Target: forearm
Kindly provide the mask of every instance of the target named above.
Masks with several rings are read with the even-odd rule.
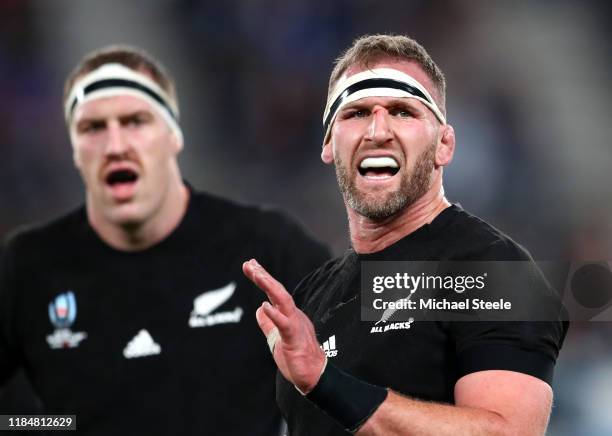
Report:
[[[356,434],[360,436],[391,436],[396,435],[409,436],[416,435],[423,436],[434,435],[438,436],[475,435],[488,435],[543,434],[543,431],[535,431],[528,433],[513,427],[512,423],[496,412],[477,408],[456,406],[411,399],[390,391],[387,398]]]

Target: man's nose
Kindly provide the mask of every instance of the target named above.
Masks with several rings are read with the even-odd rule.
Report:
[[[120,156],[126,153],[129,148],[128,142],[121,127],[118,123],[111,122],[108,126],[107,131],[108,133],[106,147],[105,151],[107,156]]]
[[[392,138],[392,131],[389,122],[389,114],[387,110],[383,108],[376,108],[372,110],[370,125],[369,124],[365,139],[373,142],[378,145],[383,144]]]

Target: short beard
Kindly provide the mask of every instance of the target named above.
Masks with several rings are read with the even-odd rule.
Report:
[[[336,175],[340,190],[348,205],[359,214],[374,221],[381,221],[412,205],[428,191],[429,187],[431,174],[434,168],[436,143],[434,142],[418,157],[414,169],[410,174],[402,173],[400,186],[398,190],[392,192],[385,196],[387,198],[368,200],[367,195],[357,189],[354,182],[354,177],[349,177],[349,172],[342,162],[337,157],[335,161]]]

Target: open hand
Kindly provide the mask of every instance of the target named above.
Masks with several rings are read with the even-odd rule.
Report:
[[[256,312],[256,319],[262,331],[267,337],[273,333],[274,328],[278,329],[279,337],[273,349],[273,356],[276,363],[283,376],[305,394],[311,391],[316,385],[320,377],[325,364],[326,358],[317,340],[313,325],[306,315],[296,307],[293,299],[282,284],[272,277],[256,260],[253,259],[243,264],[243,272],[253,283],[266,293],[270,302],[264,302]]]

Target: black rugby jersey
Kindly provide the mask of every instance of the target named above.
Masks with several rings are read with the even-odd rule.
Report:
[[[241,264],[254,257],[290,287],[328,258],[327,249],[315,242],[291,220],[277,212],[242,206],[210,195],[192,192],[186,216],[169,237],[154,246],[139,252],[120,252],[103,243],[89,225],[84,207],[50,224],[19,232],[9,239],[3,254],[0,288],[0,384],[19,366],[23,367],[45,406],[45,413],[76,414],[79,435],[274,435],[281,420],[274,398],[274,376],[276,368],[253,314],[266,296],[243,276]]]
[[[294,295],[297,304],[313,322],[318,339],[322,343],[330,362],[353,376],[373,384],[386,387],[414,398],[452,404],[455,383],[461,376],[477,371],[497,369],[522,372],[551,383],[553,368],[567,330],[567,324],[560,322],[458,322],[424,321],[404,322],[396,329],[373,329],[374,322],[361,321],[360,294],[360,261],[468,260],[473,261],[532,261],[528,253],[508,237],[488,224],[454,205],[446,209],[428,224],[379,252],[360,255],[350,249],[341,257],[328,262],[301,282]],[[288,424],[290,436],[320,436],[349,434],[338,424],[297,392],[279,373],[277,379],[277,401]]]

